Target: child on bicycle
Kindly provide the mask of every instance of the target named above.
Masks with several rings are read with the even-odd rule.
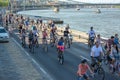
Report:
[[[89,78],[87,74],[87,70],[91,71],[89,72],[93,74],[93,73],[88,64],[87,65],[87,60],[85,59],[83,59],[79,65],[78,68],[77,75],[79,76],[79,80],[82,78],[86,79],[84,80],[89,80]]]
[[[59,50],[64,51],[64,40],[62,36],[58,42],[57,47],[57,49],[61,49]]]

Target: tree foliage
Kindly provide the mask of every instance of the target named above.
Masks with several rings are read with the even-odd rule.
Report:
[[[5,7],[8,6],[9,2],[8,0],[0,0],[0,5],[1,7]]]

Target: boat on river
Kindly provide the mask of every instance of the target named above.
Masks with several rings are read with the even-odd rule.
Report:
[[[59,8],[57,7],[55,7],[53,11],[55,12],[59,12]]]
[[[102,10],[98,9],[97,8],[96,13],[101,13],[101,11]]]
[[[78,6],[76,6],[76,10],[79,11],[80,9],[80,7]]]

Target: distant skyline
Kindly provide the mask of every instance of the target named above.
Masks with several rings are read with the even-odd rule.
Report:
[[[73,1],[85,2],[85,3],[120,3],[120,0],[73,0]],[[59,1],[69,1],[69,0],[59,0]],[[71,1],[71,0],[70,1]]]

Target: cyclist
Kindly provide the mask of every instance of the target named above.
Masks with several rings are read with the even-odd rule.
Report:
[[[88,64],[87,65],[87,60],[85,59],[83,59],[79,65],[78,68],[77,75],[81,78],[82,76],[85,80],[89,80],[89,78],[87,74],[88,69],[92,75],[93,73]]]
[[[115,45],[116,43],[119,48],[120,48],[119,37],[118,39],[118,34],[115,34],[114,41]]]
[[[34,42],[37,48],[39,45],[38,40],[38,36],[37,32],[34,36]]]
[[[48,35],[45,28],[42,32],[42,41],[43,45],[45,42],[47,45],[47,37]]]
[[[51,28],[50,34],[50,38],[53,44],[55,44],[56,43],[57,35],[56,37],[57,33],[56,32],[57,28],[55,27],[53,28]],[[51,46],[53,47],[54,45]]]
[[[105,48],[107,51],[111,50],[111,47],[114,43],[114,36],[111,36],[110,40],[109,38],[108,41],[106,43]]]
[[[66,27],[64,32],[64,36],[65,44],[66,47],[67,41],[65,40],[69,40],[69,36],[68,36],[70,32],[69,33],[69,29],[70,28]]]
[[[26,32],[24,28],[23,28],[21,32],[21,38],[22,42],[21,40],[22,44],[22,46],[23,44],[25,48],[26,42],[25,43],[26,36]]]
[[[57,48],[62,47],[60,46],[64,47],[64,41],[63,37],[61,37],[58,42]]]
[[[96,38],[96,43],[97,41],[100,45],[101,43],[101,38],[99,33]]]
[[[69,31],[69,27],[66,27],[64,33],[64,37],[68,37],[68,35],[70,32]]]
[[[116,67],[119,62],[119,51],[117,45],[118,44],[113,44],[111,47],[111,51],[110,55],[109,55],[112,60],[112,64],[111,65],[112,69],[112,73],[114,73],[117,67]]]
[[[94,67],[96,64],[96,60],[99,61],[101,61],[101,57],[102,59],[101,54],[104,58],[103,50],[102,52],[102,48],[99,43],[100,42],[96,42],[95,44],[91,49],[91,56],[92,64],[91,65],[94,72]]]
[[[58,51],[61,50],[59,51],[64,51],[64,41],[63,37],[61,37],[58,42],[57,47],[57,51]],[[59,52],[58,53],[58,59],[59,57]]]
[[[29,49],[30,47],[30,43],[31,45],[34,41],[34,36],[32,30],[31,30],[28,35],[29,41]]]
[[[89,34],[88,44],[89,43],[91,42],[89,41],[93,41],[94,44],[94,40],[96,36],[95,31],[94,32],[93,27],[90,27],[90,30],[88,34]]]

